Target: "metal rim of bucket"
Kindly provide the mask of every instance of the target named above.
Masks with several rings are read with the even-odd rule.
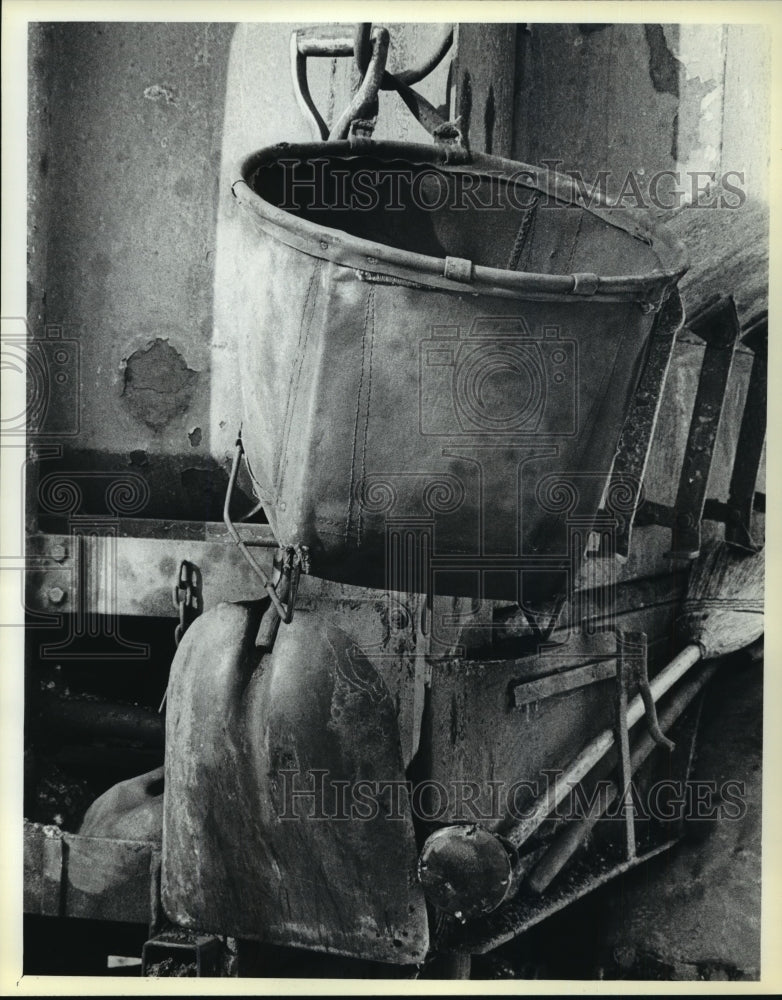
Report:
[[[397,278],[427,288],[467,293],[543,299],[596,299],[602,301],[637,301],[657,307],[669,289],[688,269],[687,253],[682,243],[658,224],[643,210],[611,207],[594,195],[587,206],[572,177],[511,160],[474,153],[466,164],[448,162],[448,150],[435,145],[373,141],[359,147],[348,140],[317,143],[279,144],[256,151],[240,163],[241,178],[232,185],[233,196],[252,213],[262,230],[283,243],[306,254],[354,268],[360,273]],[[525,173],[525,186],[586,211],[610,225],[644,242],[665,266],[643,274],[603,276],[585,272],[561,275],[514,271],[480,265],[462,259],[434,257],[367,240],[296,216],[268,202],[251,188],[248,181],[258,169],[285,157],[305,160],[326,157],[349,159],[364,156],[383,160],[406,161],[414,165],[430,165],[443,172],[476,174],[508,181],[514,174]]]

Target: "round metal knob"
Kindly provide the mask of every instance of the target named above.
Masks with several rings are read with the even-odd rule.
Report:
[[[425,842],[418,862],[418,876],[428,900],[440,909],[462,920],[491,912],[501,904],[508,894],[511,883],[511,858],[499,839],[477,825],[446,826],[434,832]]]

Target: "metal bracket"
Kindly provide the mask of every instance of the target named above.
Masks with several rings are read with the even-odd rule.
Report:
[[[685,319],[679,292],[673,291],[668,297],[656,317],[652,331],[646,363],[621,432],[611,475],[611,482],[619,480],[632,492],[631,500],[617,517],[618,521],[615,539],[615,554],[621,559],[628,559],[634,520],[642,504],[642,490],[652,442],[660,412],[662,397],[677,335],[682,328]]]
[[[704,506],[704,518],[725,522],[725,541],[737,548],[756,553],[762,546],[751,536],[753,510],[759,509],[765,498],[755,490],[765,443],[768,377],[768,322],[765,316],[760,322],[753,326],[740,342],[754,354],[743,414],[736,447],[727,503],[723,504],[716,500],[707,500]]]
[[[658,524],[667,527],[672,531],[672,547],[668,555],[672,559],[694,559],[699,555],[701,540],[701,523],[704,517],[718,513],[712,504],[707,507],[706,494],[715,445],[723,410],[726,389],[740,332],[740,326],[733,298],[729,296],[719,300],[688,324],[692,332],[704,340],[706,344],[675,502],[672,507],[647,502],[638,510],[636,525]],[[745,484],[751,477],[743,467],[737,453],[742,494],[746,492]],[[759,418],[755,413],[748,418],[754,426]],[[754,497],[754,478],[751,491]],[[757,464],[761,456],[757,453]]]
[[[701,543],[701,524],[714,448],[724,405],[725,392],[732,366],[735,349],[740,333],[740,324],[732,297],[725,297],[690,324],[691,331],[706,341],[706,345],[674,509],[673,543],[670,558],[697,559]]]

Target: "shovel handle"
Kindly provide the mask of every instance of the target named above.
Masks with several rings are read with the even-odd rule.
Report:
[[[556,807],[605,755],[615,744],[615,735],[611,729],[605,729],[586,746],[563,774],[551,782],[546,793],[537,800],[530,814],[510,829],[504,831],[504,835],[514,848],[519,848],[532,836]],[[652,697],[656,703],[702,656],[699,645],[693,644],[684,648],[651,682],[649,686]],[[638,695],[629,704],[627,712],[627,728],[631,728],[646,713],[642,696]]]

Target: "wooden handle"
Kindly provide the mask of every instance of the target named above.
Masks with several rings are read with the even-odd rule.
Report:
[[[530,814],[504,834],[514,847],[518,848],[537,830],[552,811],[604,756],[616,742],[612,729],[606,729],[593,739],[581,752],[566,771],[549,785],[547,793],[538,800]],[[700,647],[694,644],[686,647],[650,682],[650,690],[656,703],[701,657]],[[628,730],[645,714],[643,700],[639,695],[634,698],[628,707],[627,716]]]

